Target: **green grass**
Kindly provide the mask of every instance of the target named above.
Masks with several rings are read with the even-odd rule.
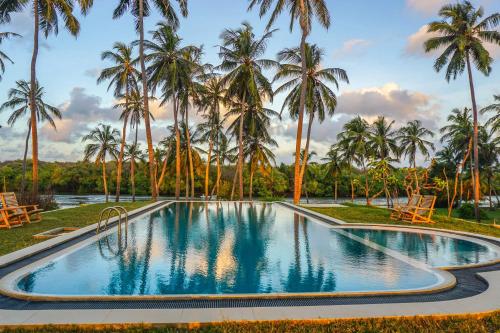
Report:
[[[116,203],[109,203],[107,204],[96,204],[88,205],[67,209],[48,212],[42,214],[42,222],[34,224],[26,224],[18,228],[6,229],[0,229],[0,256],[43,241],[34,239],[33,235],[58,227],[75,227],[80,228],[97,222],[100,213],[103,208],[116,205]],[[136,202],[122,202],[119,204],[128,210],[128,211],[142,207],[150,203],[147,201],[140,201]]]
[[[233,322],[205,325],[192,324],[188,325],[155,327],[149,325],[131,326],[124,325],[106,326],[42,326],[26,328],[6,328],[4,332],[13,333],[51,333],[55,332],[80,333],[100,332],[133,333],[145,332],[154,333],[237,333],[257,332],[262,333],[272,332],[303,333],[307,332],[324,333],[334,333],[338,332],[352,333],[356,332],[365,333],[396,333],[421,332],[430,333],[434,332],[479,333],[489,333],[497,332],[500,328],[500,311],[488,314],[480,315],[452,316],[442,316],[436,317],[430,316],[395,318],[371,319],[339,320],[293,321],[242,322]]]
[[[348,203],[349,208],[342,207],[324,208],[306,207],[309,209],[344,221],[350,223],[368,223],[381,224],[404,225],[410,225],[406,222],[390,220],[390,210],[384,208],[356,205]],[[500,237],[500,229],[492,227],[492,219],[481,223],[459,219],[454,217],[448,218],[446,209],[437,209],[433,217],[435,224],[424,224],[425,227],[444,229],[469,232],[498,237]],[[499,211],[494,212],[488,211],[490,217],[495,213],[498,217]]]

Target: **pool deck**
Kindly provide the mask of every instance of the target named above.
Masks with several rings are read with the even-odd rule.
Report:
[[[201,323],[241,320],[258,321],[262,320],[355,318],[458,314],[491,312],[500,309],[500,263],[483,269],[471,267],[456,271],[465,273],[463,280],[468,280],[452,290],[438,294],[401,296],[380,296],[371,301],[364,297],[353,297],[320,302],[301,302],[269,301],[240,303],[235,306],[230,303],[207,303],[192,301],[189,306],[163,306],[158,302],[144,303],[134,308],[134,302],[118,303],[108,308],[106,303],[97,301],[78,304],[71,302],[48,302],[44,305],[37,306],[37,302],[15,300],[0,296],[0,326],[52,324],[128,324],[140,323],[163,324],[188,323],[196,322]],[[0,258],[0,268],[7,269],[11,264],[44,255],[44,252],[57,252],[59,248],[79,241],[96,228],[90,226],[73,233],[67,234],[10,254]],[[290,205],[285,205],[306,215],[311,215],[333,224],[345,224],[345,222]],[[477,238],[499,244],[500,239],[467,233],[451,233],[445,230],[431,229],[436,231]],[[132,212],[130,216],[136,216],[159,207],[163,203],[155,203]],[[408,226],[412,228],[426,230],[426,228]],[[392,228],[385,224],[382,228]],[[462,294],[454,289],[462,289]],[[478,275],[480,279],[471,279]]]

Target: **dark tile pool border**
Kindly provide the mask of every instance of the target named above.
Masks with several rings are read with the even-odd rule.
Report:
[[[221,308],[266,307],[313,306],[401,303],[415,303],[445,301],[475,296],[485,291],[489,284],[476,273],[488,272],[500,270],[500,263],[487,266],[450,269],[449,271],[456,279],[456,285],[450,289],[433,292],[426,292],[421,294],[409,293],[401,293],[393,295],[364,296],[344,296],[330,297],[326,296],[285,298],[273,298],[257,299],[253,298],[203,299],[155,300],[91,300],[73,301],[69,300],[59,301],[44,301],[24,300],[0,295],[0,310],[41,310],[84,309],[188,309]],[[0,279],[5,276],[23,267],[78,243],[93,236],[92,231],[78,237],[7,265],[0,268]],[[284,206],[328,223],[333,224],[332,220],[324,219],[313,214],[308,214],[307,210],[286,204]],[[130,216],[133,218],[155,209],[168,202],[162,202]],[[477,237],[477,238],[500,246],[499,241]]]

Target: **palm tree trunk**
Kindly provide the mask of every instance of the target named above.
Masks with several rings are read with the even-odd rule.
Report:
[[[109,197],[107,185],[106,165],[106,161],[104,157],[103,159],[102,164],[102,170],[103,184],[104,188],[105,196],[106,203],[108,203],[109,199]]]
[[[489,207],[491,211],[493,209],[492,200],[492,194],[491,181],[491,177],[492,176],[488,175],[488,180],[487,178],[488,184],[489,201]]]
[[[134,203],[136,199],[135,196],[135,159],[133,155],[131,158],[131,176],[132,194],[132,200]]]
[[[185,199],[187,200],[189,197],[189,175],[188,162],[186,158],[185,169]]]
[[[420,194],[420,189],[418,175],[416,163],[416,159],[414,157],[413,160],[413,164],[415,179],[415,184],[416,188],[415,192],[416,194]]]
[[[363,171],[365,178],[365,191],[366,203],[368,207],[371,203],[370,202],[369,193],[368,176],[367,170],[363,159],[362,167],[363,165]]]
[[[178,122],[178,110],[177,99],[175,95],[173,97],[174,119],[174,126],[176,141],[176,155],[175,162],[176,174],[175,193],[175,197],[177,201],[180,196],[180,184],[181,170],[180,141],[181,140]]]
[[[188,153],[189,171],[191,183],[191,197],[194,198],[194,191],[195,187],[194,176],[194,170],[192,154],[190,137],[189,126],[189,121],[188,116],[189,112],[187,106],[185,111],[186,131],[186,138]]]
[[[245,90],[243,94],[242,105],[242,109],[240,117],[239,132],[239,140],[238,145],[239,143],[238,162],[238,166],[237,170],[239,179],[239,200],[242,201],[243,199],[243,162],[244,164],[243,157],[243,129],[246,107],[245,102],[246,104],[246,92]]]
[[[236,183],[238,179],[236,178],[238,178],[239,158],[235,167],[235,173],[233,179],[232,191],[231,192],[230,200],[233,200],[235,191]]]
[[[307,86],[306,84],[307,80],[306,46],[306,39],[308,34],[307,29],[307,25],[302,18],[301,26],[302,30],[301,45],[302,77],[302,82],[299,105],[298,123],[297,127],[295,160],[294,169],[294,204],[298,204],[300,200],[302,188],[302,184],[300,176],[301,166],[301,159],[300,155],[303,123]],[[301,1],[301,13],[304,14],[305,10],[304,1]]]
[[[334,199],[335,203],[337,202],[338,190],[338,183],[337,178],[335,178],[334,185]]]
[[[302,185],[304,175],[308,160],[308,154],[309,150],[310,138],[313,120],[314,118],[314,113],[310,111],[309,121],[308,125],[306,142],[302,164],[300,172],[300,182]]]
[[[25,189],[26,172],[27,166],[27,154],[29,145],[29,141],[31,132],[31,122],[30,120],[30,124],[28,127],[28,132],[26,137],[24,154],[23,157],[23,163],[22,170],[23,170],[22,174],[21,183],[21,187],[20,189],[21,193],[24,193]]]
[[[205,200],[208,200],[209,192],[209,177],[211,162],[210,164],[211,159],[211,155],[213,147],[213,142],[212,137],[210,137],[209,142],[209,148],[207,158],[207,162],[205,172]]]
[[[143,88],[144,108],[144,120],[146,131],[146,135],[148,151],[149,167],[150,183],[152,200],[156,202],[157,196],[156,188],[155,171],[155,163],[150,121],[150,116],[148,98],[148,89],[146,72],[144,54],[144,24],[143,20],[144,8],[144,0],[139,0],[139,32],[140,36],[139,49],[139,54],[141,70],[142,84]]]
[[[469,81],[472,104],[473,114],[474,129],[473,138],[474,174],[475,179],[474,198],[474,202],[475,214],[477,221],[480,221],[479,207],[480,195],[480,185],[479,164],[478,141],[478,114],[475,95],[474,86],[471,67],[470,60],[468,52],[466,57],[467,61],[467,66]]]
[[[164,181],[164,178],[166,174],[167,165],[171,150],[169,145],[169,147],[167,147],[168,150],[166,155],[162,164],[162,169],[159,180],[158,179],[157,186],[157,193],[160,194],[160,188],[162,185]]]
[[[38,0],[33,0],[34,20],[34,24],[33,51],[31,63],[31,77],[30,98],[31,120],[32,142],[32,190],[35,197],[37,196],[38,192],[38,142],[37,123],[36,100],[36,65],[39,45],[39,7]]]
[[[468,146],[468,148],[461,163],[460,167],[457,167],[457,169],[455,177],[454,190],[453,195],[448,208],[448,219],[449,217],[450,219],[453,208],[454,201],[456,197],[457,192],[457,188],[459,179],[459,175],[461,174],[464,167],[466,163],[472,147],[472,139],[470,139]],[[462,185],[461,187],[461,193],[462,191]]]
[[[128,99],[129,91],[128,82],[126,83],[125,102],[125,107],[127,116],[124,119],[122,133],[121,143],[120,150],[117,167],[116,193],[115,202],[119,202],[120,198],[122,171],[124,153],[126,138],[126,131],[128,120]]]
[[[251,202],[253,199],[253,184],[254,168],[251,166],[250,165],[251,170],[250,171],[249,188],[249,198]]]

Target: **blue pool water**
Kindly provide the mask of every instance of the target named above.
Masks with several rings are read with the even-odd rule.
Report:
[[[92,239],[68,254],[62,255],[21,278],[17,285],[18,290],[38,294],[73,295],[150,295],[276,293],[377,291],[425,288],[440,282],[440,278],[432,270],[408,263],[372,246],[367,245],[359,238],[373,238],[371,234],[355,230],[339,230],[302,216],[279,204],[247,203],[174,203],[160,210],[144,216],[129,225],[128,240],[119,240],[115,229],[97,239]],[[376,236],[375,243],[398,244],[405,250],[405,241],[393,242],[391,237],[400,237],[395,233],[387,232]],[[421,246],[412,246],[410,255],[418,259],[423,252],[431,256],[440,252],[424,252]],[[453,243],[445,242],[441,246],[448,247]],[[392,240],[385,243],[378,238]],[[433,243],[428,239],[425,244]],[[349,237],[351,233],[358,237]]]

